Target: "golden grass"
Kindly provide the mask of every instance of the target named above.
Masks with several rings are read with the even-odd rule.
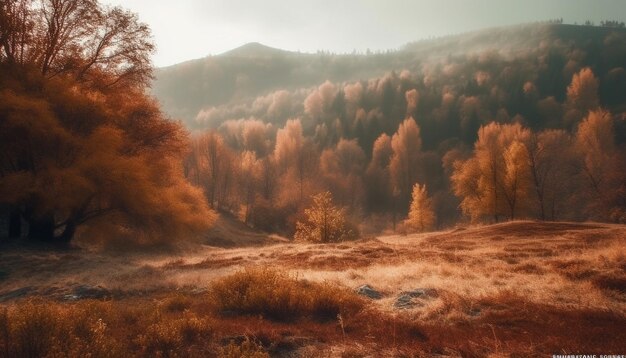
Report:
[[[626,227],[618,225],[517,222],[438,233],[385,237],[342,244],[315,245],[295,244],[229,249],[201,248],[187,255],[146,255],[109,257],[95,253],[0,252],[0,271],[6,272],[0,294],[20,287],[33,286],[28,295],[43,296],[46,300],[11,300],[0,304],[0,356],[53,356],[62,351],[79,356],[86,351],[119,353],[125,356],[204,356],[269,354],[273,356],[427,356],[435,354],[471,357],[502,356],[544,356],[558,352],[623,353],[626,349],[626,249]],[[111,291],[111,300],[65,302],[63,296],[77,283],[103,286]],[[416,306],[402,311],[393,307],[400,292],[417,288],[436,290],[436,295],[414,299]],[[368,283],[383,293],[383,299],[372,301],[358,297],[349,289]]]

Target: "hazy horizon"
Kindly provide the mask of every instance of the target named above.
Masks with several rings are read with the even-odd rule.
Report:
[[[617,20],[615,14],[626,14],[626,2],[617,0],[594,1],[586,0],[566,0],[511,2],[492,0],[469,1],[459,0],[442,2],[394,0],[383,2],[372,0],[297,2],[274,0],[259,2],[240,0],[231,1],[219,0],[206,2],[197,0],[173,3],[162,1],[138,0],[107,0],[103,3],[121,6],[138,14],[141,21],[147,23],[151,28],[157,48],[153,61],[156,66],[162,67],[193,59],[222,53],[250,42],[254,42],[291,51],[316,52],[320,50],[338,53],[377,51],[396,49],[409,42],[498,26],[502,26],[561,18],[567,23],[583,23],[586,19],[598,23],[602,20]]]

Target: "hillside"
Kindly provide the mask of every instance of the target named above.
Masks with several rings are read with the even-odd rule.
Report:
[[[455,230],[407,236],[386,236],[371,240],[321,245],[290,243],[223,249],[205,247],[177,254],[56,252],[6,248],[0,252],[0,309],[29,298],[45,299],[56,310],[73,310],[91,304],[90,312],[100,311],[108,325],[117,313],[146,308],[145,317],[127,324],[125,332],[129,332],[152,319],[151,310],[161,307],[163,324],[174,324],[184,310],[189,310],[184,317],[209,321],[212,331],[192,347],[217,347],[242,334],[255,338],[276,356],[288,356],[297,352],[318,355],[334,352],[375,352],[379,356],[391,356],[394,352],[474,356],[486,356],[490,354],[535,356],[561,352],[592,352],[619,353],[626,349],[623,328],[626,323],[626,259],[623,252],[626,242],[626,226],[591,223],[548,223],[520,221],[488,226],[460,227]],[[347,291],[351,301],[358,298],[357,290],[363,294],[365,309],[360,313],[342,313],[342,327],[334,316],[325,321],[303,320],[282,322],[234,312],[219,314],[208,295],[215,283],[246,267],[267,268],[295,277],[306,287],[320,281]],[[392,331],[397,330],[389,339],[372,338]],[[278,299],[282,291],[277,291],[269,295]]]
[[[432,76],[431,72],[438,67],[447,67],[475,57],[486,58],[506,66],[519,61],[528,71],[518,74],[526,80],[547,81],[539,87],[542,98],[552,95],[559,100],[564,97],[564,89],[571,75],[572,67],[591,66],[602,79],[611,69],[624,65],[624,29],[540,23],[490,29],[411,43],[393,52],[366,54],[345,54],[339,55],[324,53],[313,54],[292,52],[275,49],[256,43],[247,44],[224,54],[189,61],[157,70],[152,92],[161,102],[165,111],[175,118],[180,118],[191,128],[216,127],[226,120],[254,116],[273,123],[281,123],[289,116],[302,115],[302,101],[311,88],[327,81],[338,84],[378,78],[393,71],[400,72],[407,69],[420,82]],[[253,102],[278,90],[288,90],[297,104],[285,114],[267,114],[253,107]],[[212,108],[226,113],[208,122],[196,120],[201,112]],[[453,86],[465,85],[470,78],[456,77]],[[441,92],[443,83],[426,85],[436,92]],[[477,90],[464,89],[459,93],[470,95]],[[538,60],[549,55],[549,61],[542,65]],[[511,83],[502,83],[509,92]]]
[[[230,248],[230,247],[258,246],[270,243],[278,243],[286,241],[286,239],[272,234],[268,234],[258,230],[253,229],[246,225],[237,218],[227,213],[220,213],[212,227],[204,234],[202,243],[209,246]]]
[[[373,224],[361,230],[377,233],[395,229],[407,216],[414,184],[424,185],[431,200],[435,228],[445,228],[464,220],[495,223],[503,218],[626,222],[626,67],[626,29],[618,28],[548,24],[530,24],[475,32],[414,43],[394,52],[365,55],[299,54],[251,44],[228,53],[171,67],[160,72],[154,90],[172,114],[170,104],[187,113],[182,122],[194,133],[191,153],[185,160],[187,179],[207,192],[209,202],[220,209],[244,217],[246,224],[285,236],[292,236],[311,196],[328,190],[338,206],[345,207],[352,222]]]

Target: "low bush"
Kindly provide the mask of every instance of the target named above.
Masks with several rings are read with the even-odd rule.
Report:
[[[36,300],[29,300],[0,309],[0,357],[144,357],[166,357],[191,356],[204,357],[216,350],[214,339],[214,324],[211,319],[199,316],[190,312],[166,314],[161,314],[159,302],[125,303],[105,302],[90,300],[73,303],[64,303]]]
[[[339,314],[351,314],[360,311],[364,305],[362,299],[348,291],[327,283],[316,283],[304,281],[270,269],[247,269],[221,279],[213,284],[210,294],[213,301],[219,311],[226,314],[261,315],[269,319],[280,321],[291,321],[306,318],[322,321],[335,320]]]
[[[87,307],[65,307],[58,305],[49,305],[39,301],[29,301],[10,308],[4,308],[0,314],[0,357],[43,357],[56,356],[79,357],[87,356],[94,357],[116,357],[121,355],[121,345],[109,334],[107,324],[96,315],[91,314],[93,310]]]
[[[246,337],[246,338],[241,344],[237,344],[233,341],[229,342],[227,346],[220,349],[219,352],[219,358],[270,358],[269,354],[265,351],[262,345],[253,341]]]
[[[143,355],[147,357],[162,357],[191,356],[193,351],[197,351],[198,345],[211,340],[213,333],[213,328],[209,319],[198,318],[187,313],[182,318],[174,319],[163,319],[158,322],[152,324],[146,328],[145,333],[138,337],[137,342],[141,348]]]

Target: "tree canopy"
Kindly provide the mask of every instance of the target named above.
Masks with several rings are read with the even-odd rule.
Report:
[[[200,189],[194,187],[184,179],[182,161],[188,150],[188,135],[181,125],[165,117],[154,100],[145,94],[145,87],[151,75],[150,54],[153,48],[146,25],[139,23],[135,15],[118,8],[105,8],[91,0],[2,1],[0,44],[0,188],[0,206],[8,208],[12,216],[28,222],[28,237],[53,242],[70,242],[81,225],[90,224],[107,233],[142,241],[171,238],[179,234],[189,234],[209,227],[213,218]],[[19,220],[12,221],[11,225],[19,225]]]

